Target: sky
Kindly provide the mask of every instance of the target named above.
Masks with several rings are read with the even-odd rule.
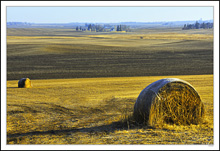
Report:
[[[208,20],[213,19],[213,7],[209,6],[183,7],[178,6],[178,7],[171,6],[173,7],[162,6],[158,7],[135,7],[131,6],[127,7],[110,7],[104,6],[106,7],[101,6],[97,7],[88,6],[78,7],[80,6],[74,7],[64,7],[58,6],[54,7],[37,7],[31,6],[33,7],[27,6],[23,7],[19,6],[8,6],[6,16],[7,14],[7,22],[18,22],[41,23],[58,23],[87,22],[99,23],[103,22],[107,23],[126,22],[147,22],[170,21],[181,21],[198,20],[202,19],[203,20]]]

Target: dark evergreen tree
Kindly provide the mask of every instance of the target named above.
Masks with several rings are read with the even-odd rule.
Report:
[[[88,30],[91,30],[92,26],[90,23],[88,26]]]
[[[119,25],[117,25],[117,31],[119,31]]]
[[[183,29],[187,29],[187,25],[185,23]]]
[[[200,27],[200,23],[199,25],[198,21],[196,21],[195,26],[196,29],[199,29]]]

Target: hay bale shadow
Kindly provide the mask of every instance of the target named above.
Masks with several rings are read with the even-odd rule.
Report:
[[[128,118],[125,118],[115,122],[113,122],[110,124],[103,125],[91,127],[85,128],[76,128],[61,130],[57,130],[39,131],[35,131],[24,133],[7,134],[7,144],[9,144],[12,140],[14,143],[18,142],[14,140],[23,139],[21,138],[26,136],[49,135],[67,135],[73,134],[78,132],[89,133],[103,133],[107,134],[112,133],[117,130],[125,130],[143,128],[148,129],[154,129],[153,127],[142,124],[137,123],[133,118],[131,114]]]

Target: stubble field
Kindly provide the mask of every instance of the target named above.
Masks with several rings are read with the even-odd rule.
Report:
[[[7,36],[7,143],[10,144],[213,144],[213,35],[211,30],[182,31],[178,29],[166,30],[147,30],[128,33],[84,33],[74,32],[69,29],[8,29]],[[199,125],[180,126],[174,125],[166,125],[162,128],[155,128],[144,125],[138,125],[130,119],[136,99],[142,89],[158,79],[173,77],[185,80],[192,84],[200,94],[206,110],[205,121]],[[28,77],[32,80],[33,88],[25,89],[16,88],[19,78]]]
[[[159,31],[153,30],[149,30],[137,32],[125,33],[112,33],[76,32],[69,30],[53,29],[8,29],[7,44],[7,80],[16,80],[23,77],[29,77],[33,79],[48,79],[79,78],[102,77],[154,76],[157,75],[188,75],[209,74],[213,74],[213,35],[211,30],[200,31],[206,34],[200,34],[199,32],[187,31],[183,34],[181,28],[177,31],[173,30],[160,29]]]

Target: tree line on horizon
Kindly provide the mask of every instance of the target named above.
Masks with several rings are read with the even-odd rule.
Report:
[[[193,29],[202,29],[200,28],[204,29],[208,29],[213,28],[213,23],[207,22],[208,23],[202,22],[204,23],[199,23],[197,20],[196,23],[192,24],[184,24],[184,28],[183,26],[182,30]]]
[[[83,26],[76,26],[76,31],[93,31],[98,32],[113,31],[126,31],[126,32],[130,31],[130,27],[126,25],[117,25],[117,28],[116,26],[106,25],[91,24],[87,24],[86,22],[85,26],[81,27]]]

